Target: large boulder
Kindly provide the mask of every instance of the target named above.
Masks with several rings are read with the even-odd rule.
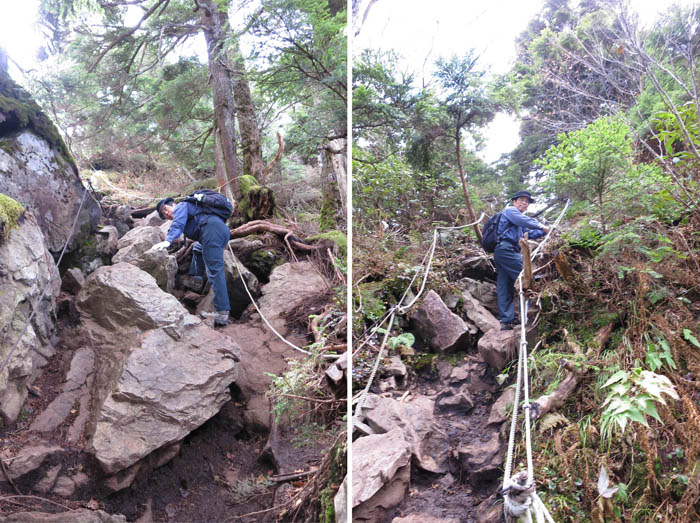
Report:
[[[165,236],[159,227],[149,226],[133,228],[119,239],[117,243],[118,251],[112,259],[113,263],[127,262],[132,263],[147,251],[155,244],[164,240]]]
[[[500,328],[500,321],[484,307],[481,302],[474,297],[469,291],[466,290],[461,293],[462,303],[463,303],[462,308],[470,320],[484,333],[488,332],[491,330]]]
[[[56,255],[67,242],[73,223],[77,219],[74,234],[68,246],[69,252],[84,243],[96,227],[100,216],[100,207],[81,183],[76,165],[55,126],[31,97],[9,77],[6,71],[0,68],[0,172],[0,185],[2,192],[18,201],[34,214],[40,228],[45,235],[47,248]]]
[[[236,363],[240,358],[240,350],[234,341],[201,323],[185,330],[182,339],[176,341],[162,329],[149,330],[140,339],[140,345],[135,346],[123,366],[121,375],[99,410],[95,431],[91,444],[91,449],[104,471],[111,474],[130,466],[157,449],[178,441],[216,414],[225,402],[230,400],[229,385],[236,380]]]
[[[477,332],[477,328],[450,311],[437,293],[431,290],[426,295],[421,304],[411,317],[411,321],[419,335],[436,351],[443,352],[465,350],[469,348],[473,337]]]
[[[479,353],[487,364],[497,372],[501,371],[509,361],[516,357],[517,353],[517,342],[514,330],[501,331],[500,329],[492,329],[480,338],[477,345]]]
[[[501,474],[501,470],[504,464],[505,449],[505,445],[501,440],[500,435],[498,430],[493,430],[485,441],[474,440],[460,447],[457,451],[459,460],[462,467],[468,474],[469,480],[474,486],[484,481],[490,481],[496,479]]]
[[[433,425],[435,401],[424,396],[418,396],[410,401],[403,403],[391,398],[368,394],[361,413],[365,416],[365,423],[377,433],[386,433],[397,427],[402,429],[404,439],[410,446],[412,454],[415,458],[416,462],[422,469],[435,473],[442,473],[446,471],[446,454],[433,454],[435,445],[429,445],[429,439],[433,436],[440,436],[433,433]]]
[[[352,476],[352,507],[353,521],[380,521],[388,510],[400,504],[406,493],[410,479],[410,444],[404,439],[401,427],[397,427],[384,434],[366,436],[353,441]]]
[[[131,264],[119,263],[113,266],[101,267],[88,277],[77,298],[83,328],[94,342],[95,358],[95,378],[93,390],[93,403],[96,407],[89,427],[90,449],[106,473],[113,474],[133,465],[156,449],[175,443],[213,416],[230,397],[229,386],[236,378],[240,349],[232,339],[208,327],[196,317],[189,314],[176,299],[159,288],[154,278]]]
[[[53,318],[56,310],[56,299],[59,295],[61,283],[57,268],[46,246],[43,235],[33,216],[27,215],[26,219],[8,232],[6,240],[0,244],[0,361],[4,361],[10,351],[14,349],[6,367],[0,373],[0,417],[10,421],[16,420],[27,397],[27,385],[31,384],[38,375],[39,370],[55,352],[52,341],[54,330]],[[24,326],[33,311],[37,312],[23,333]],[[47,291],[42,298],[44,287]]]
[[[300,262],[298,263],[286,263],[277,267],[271,274],[269,283],[263,286],[261,298],[258,305],[266,319],[278,330],[284,330],[286,323],[285,316],[295,311],[304,300],[325,292],[329,286],[310,262]]]
[[[484,306],[489,311],[496,316],[498,315],[497,292],[496,284],[486,281],[478,280],[466,277],[459,280],[456,283],[459,288],[468,292]]]

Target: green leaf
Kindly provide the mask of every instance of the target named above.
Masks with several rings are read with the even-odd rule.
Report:
[[[629,374],[626,370],[620,370],[611,376],[608,380],[602,387],[605,388],[612,384],[622,380],[624,382],[628,380]]]
[[[686,340],[690,342],[698,348],[700,348],[700,342],[693,336],[692,332],[688,329],[683,329],[683,336]]]

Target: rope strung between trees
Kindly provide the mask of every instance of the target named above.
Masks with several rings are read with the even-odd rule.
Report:
[[[381,326],[388,319],[389,323],[384,335],[384,337],[365,388],[359,395],[352,419],[352,425],[355,427],[370,389],[375,378],[389,338],[396,312],[403,314],[414,304],[423,293],[432,264],[437,243],[438,231],[444,229],[461,229],[475,225],[482,221],[485,215],[483,212],[478,220],[469,224],[458,226],[448,227],[444,226],[436,227],[433,232],[433,239],[431,247],[424,257],[421,265],[412,278],[402,296],[396,305],[392,307],[383,321],[377,325],[373,332],[368,336],[368,340]],[[416,295],[410,303],[404,306],[402,304],[406,298],[415,280],[423,267],[425,267],[425,271],[421,287]]]
[[[230,243],[226,243],[230,252],[244,288],[254,307],[264,322],[277,337],[283,342],[292,348],[306,355],[312,356],[312,353],[295,345],[286,339],[271,325],[262,312],[255,301],[248,287],[237,259],[232,250]],[[325,359],[337,359],[338,355],[332,355],[324,354],[320,356]]]
[[[36,313],[36,308],[32,307],[32,312],[26,321],[18,338],[5,358],[0,365],[0,375],[3,371],[8,364],[10,359],[26,332],[29,325]],[[68,245],[75,231],[75,228],[88,192],[89,191],[85,190],[81,199],[77,213],[58,260],[55,267],[59,266],[66,251]],[[40,305],[47,291],[49,286],[52,282],[52,272],[50,266],[48,269],[48,280],[37,302],[37,307]]]
[[[533,516],[538,523],[546,521],[555,523],[546,507],[537,494],[534,478],[534,469],[532,456],[529,390],[529,381],[527,345],[526,335],[527,305],[523,288],[523,270],[518,277],[519,291],[520,317],[520,339],[516,380],[516,385],[504,472],[503,484],[504,502],[504,513],[506,517],[517,518],[524,516],[529,523]],[[521,384],[523,391],[523,404],[520,408],[523,412],[525,427],[526,456],[527,470],[511,476],[512,471],[515,436],[519,405]],[[566,205],[543,240],[531,255],[532,261],[549,239],[552,232],[559,224],[569,206],[569,199]]]

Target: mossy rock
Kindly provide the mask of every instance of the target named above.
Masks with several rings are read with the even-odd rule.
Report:
[[[338,255],[344,260],[347,255],[347,236],[344,232],[336,230],[333,230],[317,234],[308,238],[308,240],[313,242],[318,241],[329,240],[333,242],[337,245],[339,250]]]
[[[4,243],[5,240],[9,238],[10,232],[22,222],[25,208],[19,203],[5,194],[0,193],[0,243]]]
[[[61,153],[68,161],[73,169],[77,172],[76,163],[52,121],[44,114],[41,108],[26,91],[14,82],[6,71],[0,69],[0,113],[2,117],[0,125],[0,135],[6,135],[24,130],[30,130],[45,140],[55,149]],[[5,150],[9,146],[3,146]]]
[[[253,252],[246,261],[246,265],[253,274],[263,283],[267,283],[272,272],[276,267],[284,263],[285,259],[281,256],[274,249],[264,248]]]
[[[244,175],[239,179],[241,194],[241,199],[238,205],[238,212],[249,220],[265,219],[271,217],[274,213],[276,204],[274,194],[268,187],[262,186],[259,183],[252,175]]]

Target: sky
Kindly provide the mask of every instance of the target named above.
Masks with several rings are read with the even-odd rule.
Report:
[[[365,48],[395,49],[403,56],[405,68],[414,72],[418,80],[429,76],[431,64],[440,56],[448,57],[474,47],[480,56],[480,64],[494,73],[504,73],[512,64],[515,52],[514,40],[526,27],[528,22],[542,6],[544,0],[414,0],[377,0],[372,7],[359,36],[353,39],[353,53]],[[35,22],[39,0],[0,0],[0,45],[24,70],[33,67],[41,36]],[[498,114],[486,132],[486,145],[480,154],[487,162],[492,162],[513,149],[518,142],[518,122],[508,115]],[[631,3],[638,11],[643,22],[648,23],[671,4],[671,0],[635,0]],[[10,74],[21,83],[21,75],[11,62]],[[684,4],[690,4],[694,0],[680,0]],[[364,7],[369,0],[360,0]]]
[[[515,38],[526,29],[528,23],[541,8],[544,0],[429,0],[377,0],[373,5],[359,35],[353,42],[353,55],[365,48],[382,49],[395,49],[402,57],[405,70],[412,71],[419,83],[430,76],[431,66],[439,56],[463,55],[470,48],[476,49],[481,67],[497,74],[507,72],[515,59]],[[518,132],[519,122],[505,113],[500,113],[485,131],[486,145],[479,155],[490,164],[502,155],[513,150],[519,141]],[[649,24],[673,2],[669,0],[634,0],[631,5],[639,13],[642,24]],[[681,0],[681,4],[692,4],[693,0]],[[364,8],[369,0],[361,0]]]

